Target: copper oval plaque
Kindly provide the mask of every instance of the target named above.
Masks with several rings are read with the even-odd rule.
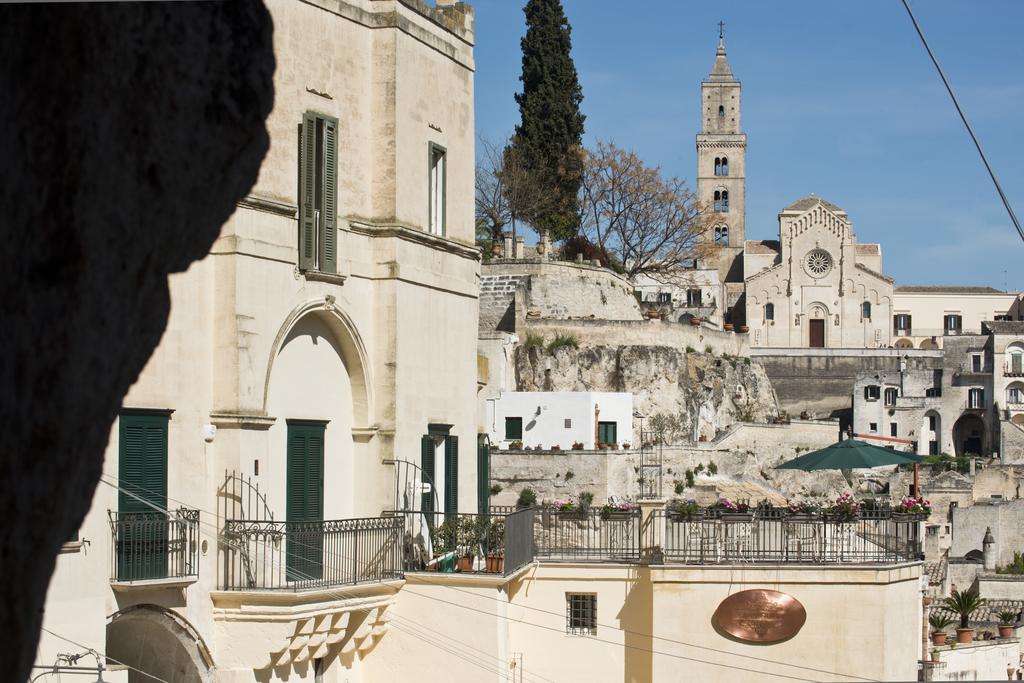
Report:
[[[763,643],[777,642],[790,638],[800,631],[806,620],[806,612],[802,604],[791,596],[774,590],[755,589],[738,592],[725,599],[716,610],[714,618],[719,627],[731,636],[743,641]]]

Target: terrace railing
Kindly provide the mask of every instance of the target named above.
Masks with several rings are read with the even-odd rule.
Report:
[[[811,516],[787,515],[728,515],[718,518],[679,516],[667,510],[655,510],[644,528],[644,548],[656,548],[666,564],[730,564],[751,563],[774,564],[792,563],[809,564],[889,564],[922,559],[920,519],[884,511],[866,511],[861,518],[843,521]]]
[[[640,557],[640,525],[641,519],[639,510],[605,513],[600,508],[591,508],[569,512],[562,512],[549,508],[535,510],[533,527],[537,558],[547,560],[598,562],[637,562]]]
[[[180,508],[170,514],[159,512],[125,512],[107,511],[112,537],[111,580],[115,582],[130,582],[193,577],[198,576],[199,510]]]
[[[222,588],[226,590],[301,590],[393,580],[402,577],[401,551],[403,520],[400,516],[305,522],[226,520],[222,536],[222,550],[224,554]]]

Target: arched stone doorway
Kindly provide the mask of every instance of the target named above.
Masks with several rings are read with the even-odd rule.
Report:
[[[920,342],[919,347],[921,349],[938,349],[939,347],[937,342],[932,338],[926,338]]]
[[[954,425],[953,430],[954,447],[958,457],[969,454],[984,455],[986,448],[986,431],[984,422],[978,415],[968,414],[960,417]]]
[[[913,343],[910,339],[902,338],[895,341],[895,347],[902,349],[910,349],[914,348]]]
[[[108,621],[106,632],[106,649],[109,657],[131,667],[128,672],[128,683],[152,683],[155,679],[172,683],[207,683],[213,680],[214,662],[204,641],[192,625],[180,615],[168,609],[154,605],[136,605],[113,614]]]
[[[807,310],[807,322],[806,343],[809,348],[825,348],[828,344],[828,321],[829,315],[827,307],[821,303],[814,303],[809,306]]]

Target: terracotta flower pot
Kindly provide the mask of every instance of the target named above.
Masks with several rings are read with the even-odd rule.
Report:
[[[473,572],[473,563],[474,559],[472,555],[468,555],[457,558],[457,572]]]
[[[724,330],[727,331],[733,331],[734,327],[732,323],[725,323],[724,326]]]
[[[486,557],[486,569],[487,573],[503,573],[503,564],[504,560],[503,556],[491,554]]]
[[[690,319],[690,324],[694,326],[700,326],[701,322],[699,318],[693,317],[691,318]]]
[[[1014,632],[1015,628],[1012,626],[998,625],[999,638],[1010,638],[1014,637]]]
[[[956,641],[960,644],[968,644],[973,643],[974,629],[970,628],[956,628]]]
[[[739,328],[739,332],[742,333],[748,333],[750,328],[746,325],[740,325]]]
[[[934,631],[931,635],[933,645],[938,646],[942,646],[946,644],[947,634],[945,631]]]

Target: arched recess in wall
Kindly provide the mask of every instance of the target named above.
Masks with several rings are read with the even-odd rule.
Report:
[[[914,347],[913,343],[910,339],[904,338],[899,338],[895,343],[895,348],[906,349],[913,349]]]
[[[367,436],[371,413],[366,367],[360,341],[348,319],[334,306],[317,306],[302,311],[289,325],[276,350],[267,384],[266,413],[276,419],[268,431],[264,469],[268,477],[267,501],[277,515],[291,521],[311,521],[340,519],[378,513],[380,502],[371,496],[359,496],[359,491],[380,482],[379,462],[371,454]],[[290,497],[293,490],[306,492],[308,500]]]
[[[969,454],[980,455],[986,454],[987,448],[987,438],[985,423],[979,416],[972,414],[961,415],[953,427],[953,434],[954,448],[958,457]]]
[[[198,631],[181,615],[164,607],[148,604],[140,604],[120,610],[109,617],[106,629],[106,653],[112,659],[149,674],[152,678],[129,669],[128,683],[151,683],[154,679],[177,683],[207,683],[213,680],[214,662],[209,650]]]
[[[337,345],[348,374],[352,389],[354,428],[369,428],[374,422],[373,387],[366,347],[355,325],[347,314],[322,299],[317,299],[298,306],[291,312],[280,329],[272,346],[264,383],[263,408],[267,413],[267,401],[272,371],[282,348],[299,321],[311,315],[316,316],[331,330],[333,339]]]

